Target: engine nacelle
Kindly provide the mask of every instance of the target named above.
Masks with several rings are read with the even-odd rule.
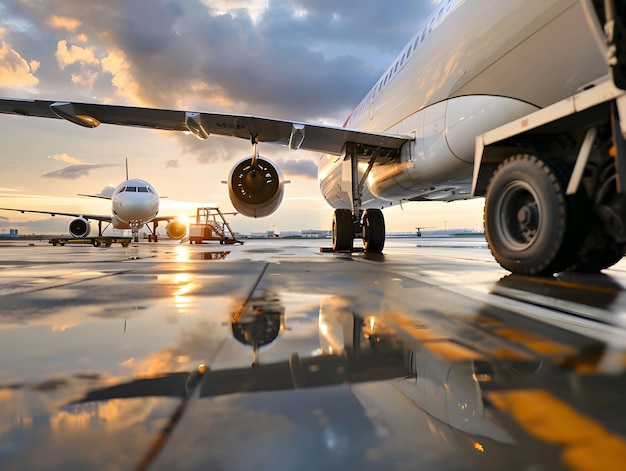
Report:
[[[74,237],[80,237],[78,238],[86,237],[90,234],[91,227],[88,220],[84,218],[81,217],[74,219],[70,222],[69,229],[70,234]]]
[[[231,202],[238,212],[249,217],[264,217],[273,213],[279,206],[282,201],[284,190],[284,181],[281,171],[271,162],[263,157],[259,156],[253,168],[251,156],[243,159],[234,166],[229,175],[228,184],[229,195]]]
[[[166,231],[167,235],[169,238],[178,240],[183,238],[187,232],[187,228],[186,224],[180,221],[176,220],[172,220],[167,226]]]

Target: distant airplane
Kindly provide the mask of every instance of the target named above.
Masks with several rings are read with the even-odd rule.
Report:
[[[159,209],[159,195],[153,186],[144,180],[134,179],[129,179],[127,170],[127,179],[117,186],[110,197],[103,195],[80,195],[111,200],[111,215],[100,215],[81,213],[74,213],[8,208],[0,208],[0,210],[34,213],[74,217],[69,226],[69,231],[72,236],[80,238],[89,236],[91,228],[88,220],[95,220],[99,222],[99,236],[102,236],[102,221],[112,224],[114,229],[131,229],[134,242],[138,242],[138,232],[145,224],[151,232],[149,240],[158,241],[156,229],[160,221],[168,221],[167,236],[173,239],[182,239],[186,233],[186,224],[178,220],[176,216],[157,216]],[[152,223],[152,229],[147,225]]]
[[[385,223],[381,209],[408,201],[454,201],[485,195],[485,234],[492,253],[505,269],[524,274],[549,274],[563,270],[598,271],[614,264],[626,253],[626,198],[618,177],[626,178],[626,142],[614,123],[619,123],[615,86],[625,88],[626,6],[614,0],[443,0],[341,127],[240,115],[46,100],[0,98],[0,113],[63,119],[90,129],[103,123],[187,132],[203,140],[214,134],[251,140],[253,154],[236,163],[229,175],[228,188],[233,207],[246,216],[263,217],[275,211],[283,200],[284,182],[280,169],[259,154],[258,144],[263,142],[323,153],[318,166],[321,193],[335,211],[333,219],[333,249],[352,250],[354,238],[361,238],[367,252],[381,252],[385,241]],[[595,89],[604,97],[600,106],[563,119],[556,123],[527,119],[516,125],[517,135],[479,147],[477,137],[559,102],[571,99],[553,112],[557,115],[581,91]],[[612,93],[603,95],[601,85],[614,78]],[[346,68],[345,75],[356,73]]]

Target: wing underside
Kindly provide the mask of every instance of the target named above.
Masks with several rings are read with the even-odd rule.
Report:
[[[372,148],[397,150],[412,137],[355,130],[319,124],[310,124],[252,116],[124,106],[97,104],[1,98],[0,103],[0,113],[27,116],[64,119],[84,127],[95,127],[102,123],[191,133],[203,140],[212,134],[275,144],[297,149],[340,155],[346,143],[350,142]]]
[[[81,213],[70,213],[54,211],[31,210],[27,209],[5,208],[0,208],[0,210],[7,211],[12,211],[24,213],[30,213],[47,214],[51,216],[66,216],[71,217],[82,218],[106,222],[111,222],[113,218],[109,215],[100,215]]]

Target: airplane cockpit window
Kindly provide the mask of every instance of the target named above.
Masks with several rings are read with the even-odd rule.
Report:
[[[127,188],[126,186],[126,191],[129,192],[137,192],[137,187],[132,186],[128,186]]]
[[[154,191],[151,189],[153,188],[147,187],[148,192],[154,194]]]
[[[138,187],[138,192],[142,192],[146,193],[148,192],[148,188],[146,187]]]
[[[119,191],[118,193],[121,193],[125,191],[126,189],[126,187],[122,187]]]

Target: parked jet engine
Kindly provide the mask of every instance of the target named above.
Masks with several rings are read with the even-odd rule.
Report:
[[[91,227],[88,220],[84,218],[80,217],[74,219],[70,222],[69,229],[70,234],[74,237],[86,237],[90,234]]]
[[[169,238],[178,240],[183,238],[186,235],[187,227],[185,223],[177,220],[173,220],[167,225],[166,232]]]
[[[230,200],[237,211],[246,216],[255,218],[268,216],[278,208],[282,200],[284,191],[284,182],[282,174],[276,166],[264,157],[259,156],[254,164],[252,155],[243,159],[234,166],[230,173],[228,181],[228,187]]]

